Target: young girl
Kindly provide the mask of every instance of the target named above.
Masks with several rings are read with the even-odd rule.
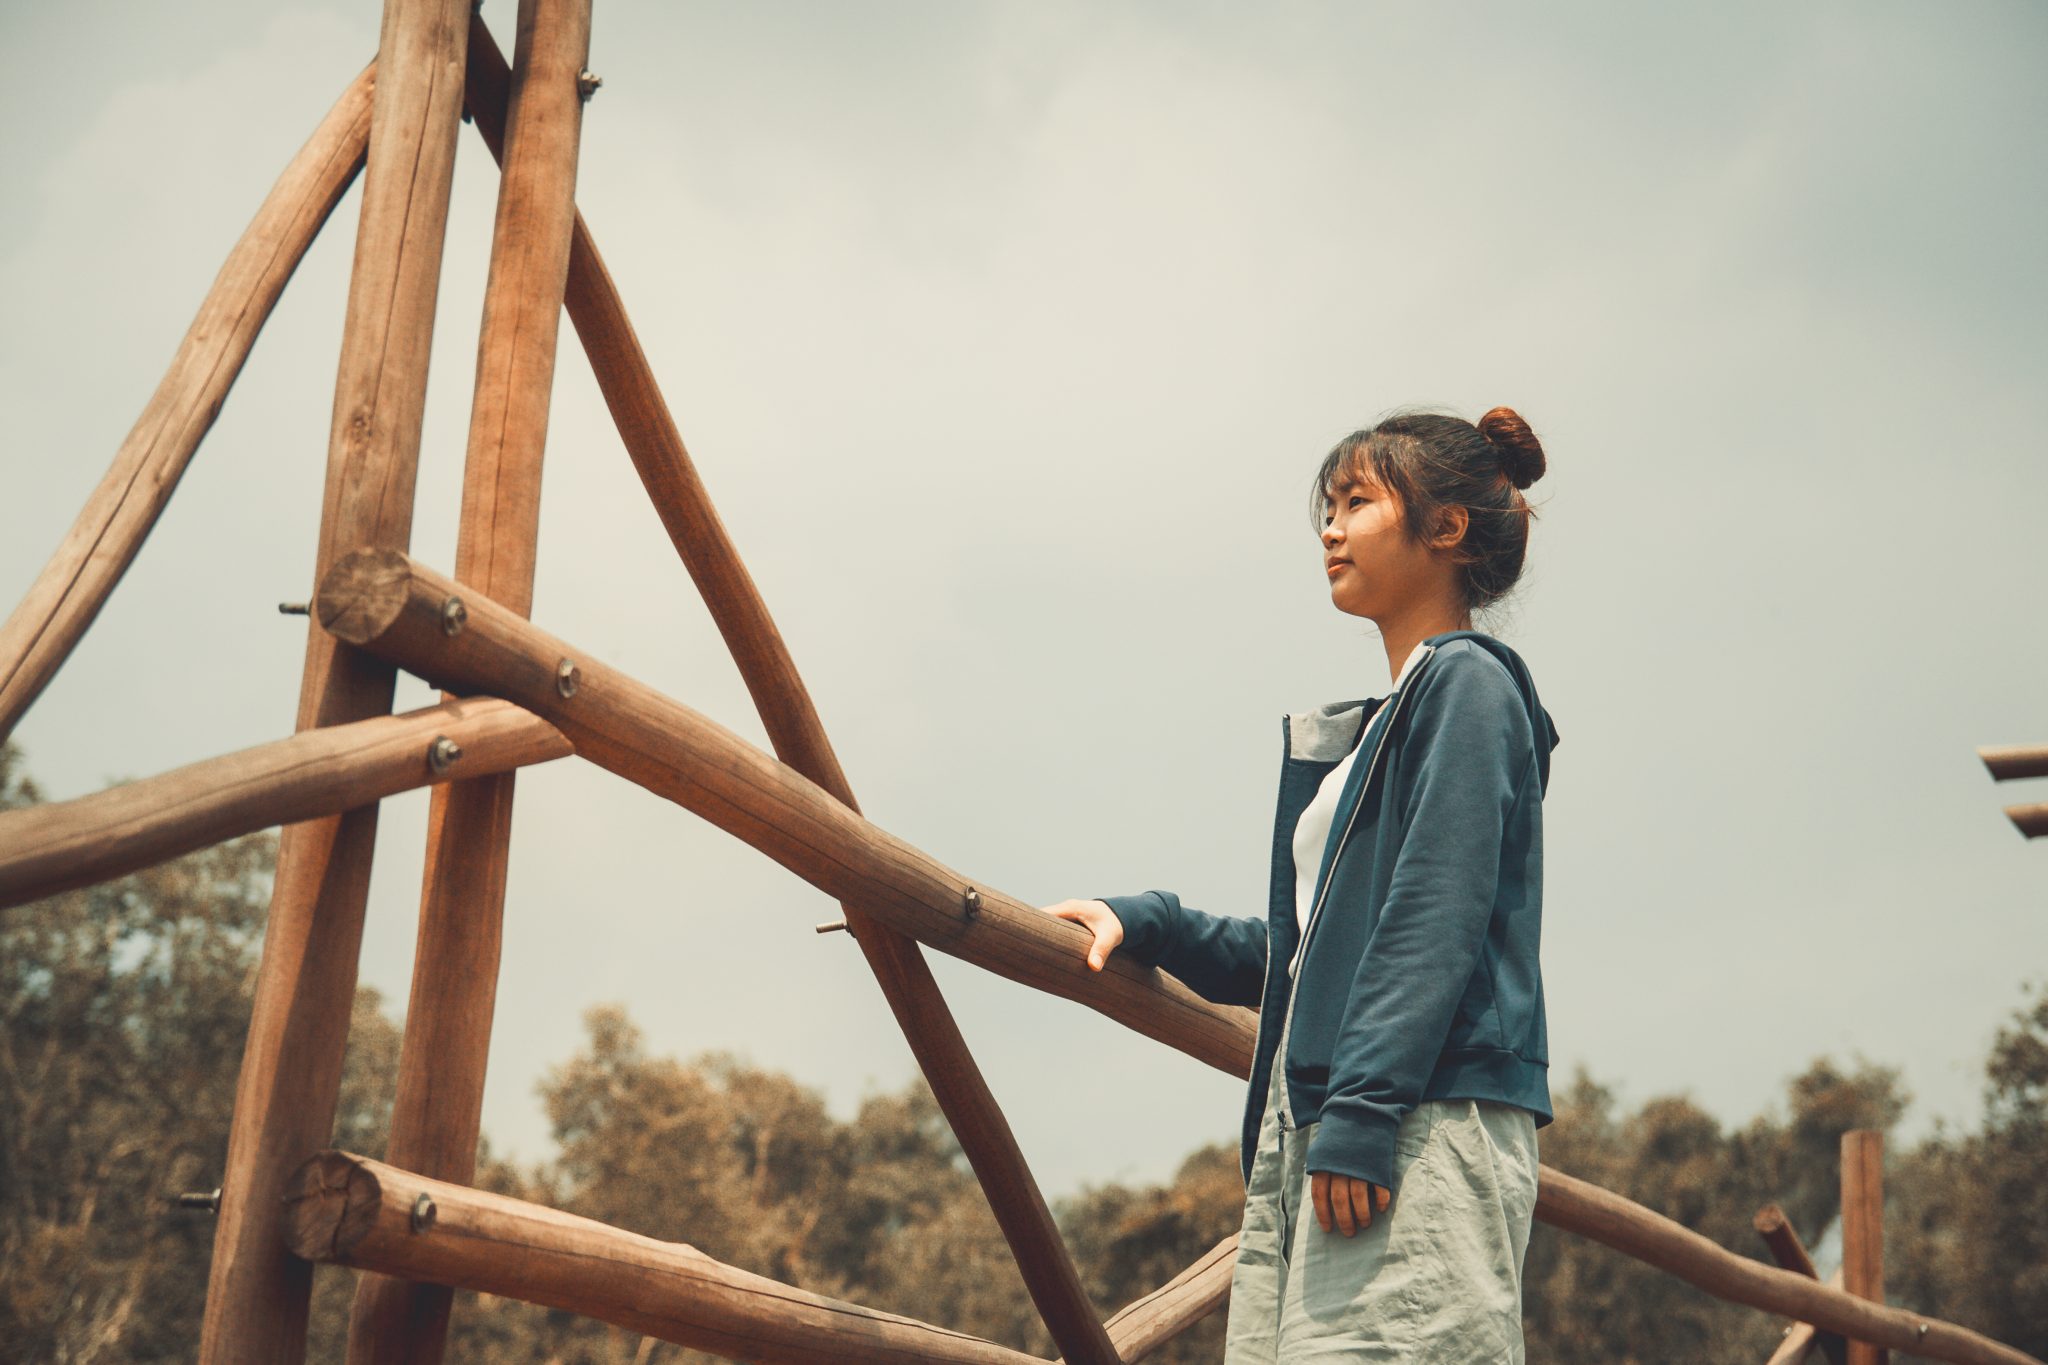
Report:
[[[1092,930],[1089,964],[1099,971],[1113,951],[1172,973],[1208,1000],[1261,1010],[1242,1135],[1246,1199],[1229,1309],[1227,1365],[1280,1361],[1522,1362],[1521,1277],[1537,1188],[1537,1129],[1552,1121],[1540,961],[1542,798],[1558,736],[1518,653],[1470,623],[1520,578],[1532,511],[1521,492],[1545,471],[1545,455],[1524,420],[1503,406],[1472,423],[1444,414],[1400,412],[1343,440],[1323,461],[1313,485],[1324,567],[1335,607],[1378,624],[1394,683],[1388,697],[1334,702],[1286,717],[1268,913],[1263,919],[1210,916],[1164,891],[1063,902],[1045,909]]]

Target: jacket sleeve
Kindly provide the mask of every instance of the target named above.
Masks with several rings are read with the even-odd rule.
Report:
[[[1305,1159],[1306,1170],[1348,1175],[1392,1190],[1396,1135],[1404,1115],[1418,1106],[1481,954],[1494,909],[1506,825],[1534,759],[1534,735],[1521,694],[1506,672],[1485,656],[1459,651],[1439,660],[1443,667],[1415,697],[1404,738],[1394,798],[1402,827],[1389,889],[1355,973],[1332,1054],[1328,1093]]]
[[[1119,950],[1146,967],[1162,967],[1211,1003],[1260,1007],[1265,983],[1268,930],[1263,919],[1215,916],[1182,905],[1175,893],[1151,890],[1136,895],[1096,897],[1110,906],[1123,926],[1125,936]]]

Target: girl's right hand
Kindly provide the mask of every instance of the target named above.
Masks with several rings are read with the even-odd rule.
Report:
[[[1087,954],[1088,963],[1092,970],[1101,971],[1110,953],[1124,940],[1123,924],[1109,906],[1102,900],[1067,900],[1041,909],[1046,913],[1081,924],[1092,932],[1093,940]]]

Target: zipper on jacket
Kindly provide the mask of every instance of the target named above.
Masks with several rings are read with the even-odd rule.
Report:
[[[1335,878],[1338,863],[1360,808],[1364,805],[1379,759],[1392,732],[1400,707],[1407,695],[1408,685],[1404,684],[1393,699],[1386,726],[1368,761],[1368,767],[1360,786],[1359,798],[1352,809],[1331,860],[1330,875],[1318,893],[1303,931],[1295,963],[1294,984],[1290,986],[1288,1007],[1284,1014],[1281,1044],[1274,1063],[1281,1071],[1280,1085],[1282,1126],[1291,1130],[1296,1126],[1291,1104],[1291,1092],[1285,1077],[1285,1049],[1292,1016],[1299,992],[1299,970],[1306,967],[1307,954],[1322,905]],[[1428,652],[1411,672],[1409,683],[1435,651],[1435,646],[1428,646]],[[1272,955],[1269,950],[1269,972]]]

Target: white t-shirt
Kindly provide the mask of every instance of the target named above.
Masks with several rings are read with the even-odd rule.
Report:
[[[1292,841],[1296,878],[1297,922],[1301,933],[1293,960],[1289,964],[1290,977],[1297,970],[1305,941],[1323,852],[1348,776],[1365,745],[1363,733],[1359,742],[1324,778],[1317,793],[1299,817]],[[1419,643],[1404,662],[1393,688],[1397,692],[1423,651]],[[1392,693],[1380,709],[1393,705]]]

